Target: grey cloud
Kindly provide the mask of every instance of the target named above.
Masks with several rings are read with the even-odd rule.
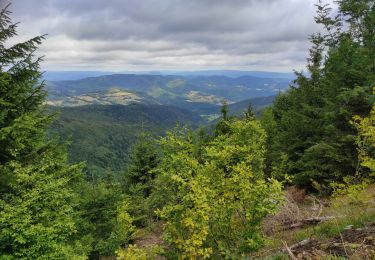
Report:
[[[218,66],[234,67],[239,66],[247,66],[252,69],[277,67],[281,70],[290,70],[302,66],[309,46],[308,35],[320,29],[313,22],[314,9],[313,0],[153,0],[13,0],[12,10],[16,21],[21,21],[20,33],[30,36],[47,32],[49,36],[39,52],[46,55],[46,67],[66,66],[60,69],[69,69],[74,66],[91,68],[94,64],[100,69],[111,67],[124,67],[149,66],[153,69],[165,66],[175,67],[203,66],[207,68]]]

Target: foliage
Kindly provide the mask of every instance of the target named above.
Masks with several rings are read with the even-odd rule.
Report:
[[[283,169],[281,162],[276,169],[273,164],[273,160],[279,156],[279,155],[275,147],[274,148],[275,143],[274,139],[277,133],[276,130],[276,122],[274,116],[272,107],[268,108],[264,109],[260,117],[260,121],[262,128],[267,132],[265,143],[266,148],[265,155],[265,174],[268,178],[272,176],[279,179],[282,179],[282,175],[283,174],[279,173],[283,171]]]
[[[131,162],[124,176],[126,185],[128,186],[129,192],[134,192],[136,189],[136,193],[141,193],[142,197],[148,197],[150,194],[152,186],[152,181],[155,176],[154,169],[158,166],[159,160],[156,148],[155,143],[150,135],[146,134],[145,132],[141,132],[139,136],[137,141],[132,148],[132,151],[130,157]]]
[[[113,251],[112,252],[118,248],[120,246],[128,243],[136,229],[134,225],[133,224],[133,220],[129,213],[128,212],[130,207],[130,203],[126,200],[125,200],[118,206],[117,213],[117,217],[115,226],[110,236],[108,241],[111,245]]]
[[[370,199],[368,195],[365,192],[371,182],[367,179],[358,178],[354,178],[350,176],[351,177],[345,177],[342,183],[334,183],[336,182],[331,183],[332,191],[333,189],[332,196],[334,198],[340,198],[346,195],[351,204],[366,205]]]
[[[251,102],[248,105],[247,109],[245,110],[244,115],[246,120],[250,120],[255,119],[255,116],[254,109]]]
[[[163,249],[162,248],[158,246],[154,246],[151,248],[140,248],[135,245],[130,245],[125,249],[120,249],[117,253],[117,259],[120,260],[149,260],[158,259],[157,256],[162,253],[163,253]]]
[[[68,148],[70,162],[77,162],[86,161],[88,169],[89,175],[94,175],[98,178],[104,178],[104,173],[109,170],[113,171],[115,179],[119,180],[122,172],[129,166],[130,160],[131,148],[137,141],[141,129],[153,136],[163,135],[167,129],[173,128],[177,122],[191,125],[193,128],[200,118],[191,112],[178,108],[166,106],[150,106],[138,104],[127,105],[129,106],[113,105],[107,106],[95,105],[60,109],[49,107],[51,111],[60,113],[58,120],[51,126],[50,133],[58,135],[63,139],[70,139],[71,143]]]
[[[149,259],[147,255],[147,251],[145,249],[141,249],[134,245],[128,245],[130,246],[126,249],[122,249],[118,251],[117,258],[119,260],[145,260]]]
[[[12,39],[16,34],[17,25],[11,22],[9,11],[6,6],[0,13],[0,161],[0,254],[2,259],[83,259],[87,252],[85,247],[77,236],[77,225],[79,218],[75,188],[77,183],[81,182],[81,165],[68,165],[66,152],[63,146],[52,140],[47,139],[46,130],[51,120],[50,116],[45,114],[43,103],[45,99],[44,85],[39,83],[40,77],[39,65],[40,59],[35,58],[34,54],[44,37],[40,36],[11,46],[7,48],[5,43]]]
[[[128,196],[132,203],[129,209],[130,214],[133,216],[134,224],[139,227],[146,226],[149,219],[154,215],[152,211],[149,207],[149,198],[152,189],[155,176],[155,169],[158,165],[160,156],[158,153],[155,140],[143,131],[138,135],[138,140],[131,149],[130,159],[131,157],[130,163],[124,175],[124,180],[123,189]]]
[[[371,183],[370,177],[374,177],[375,163],[374,155],[375,147],[375,128],[374,124],[375,120],[375,107],[374,105],[371,111],[369,117],[363,118],[356,116],[353,117],[353,123],[358,130],[359,133],[356,139],[358,154],[358,163],[356,175],[354,177],[350,176],[345,176],[342,183],[337,183],[335,182],[330,184],[333,189],[333,197],[337,198],[345,195],[353,203],[362,205],[366,205],[370,199],[368,195],[365,191],[366,189]]]
[[[356,116],[352,119],[354,124],[358,130],[359,134],[356,141],[358,153],[359,161],[361,166],[370,170],[370,173],[373,177],[375,173],[375,107],[374,105],[371,111],[369,117],[363,118]]]
[[[164,207],[158,210],[158,214],[165,222],[165,239],[180,257],[235,257],[257,249],[262,243],[260,228],[260,222],[266,215],[275,210],[280,200],[280,193],[281,185],[275,181],[267,182],[263,175],[263,164],[265,132],[261,128],[259,123],[253,120],[233,120],[227,123],[231,134],[219,135],[205,146],[203,156],[203,161],[199,161],[194,155],[194,141],[190,132],[186,130],[171,132],[162,141],[164,156],[159,168],[159,184],[163,183],[163,188],[156,192],[155,196],[166,194]]]
[[[233,118],[233,115],[231,118],[228,114],[229,110],[228,109],[228,105],[226,101],[223,101],[221,109],[221,117],[217,123],[214,130],[214,135],[217,136],[225,134],[227,134],[230,132],[229,119]]]
[[[373,101],[372,87],[375,81],[374,65],[375,55],[375,40],[373,31],[375,26],[375,12],[374,1],[361,1],[341,0],[337,2],[339,9],[336,17],[330,17],[331,9],[328,5],[319,4],[316,22],[324,26],[326,34],[315,34],[311,36],[312,47],[308,61],[308,74],[298,73],[294,84],[286,94],[282,94],[276,99],[273,109],[273,115],[276,125],[270,146],[274,160],[269,168],[285,166],[285,171],[292,176],[295,184],[312,187],[314,182],[326,190],[330,181],[341,182],[345,176],[355,176],[357,166],[356,129],[349,123],[354,115],[367,116],[370,112]],[[287,158],[287,164],[283,164]]]
[[[67,167],[60,161],[56,161],[56,153],[47,151],[44,155],[39,157],[37,162],[33,162],[33,164],[24,165],[19,162],[13,161],[8,164],[6,168],[2,166],[2,173],[9,171],[12,175],[11,192],[3,193],[0,202],[1,213],[0,216],[0,227],[2,231],[0,237],[0,251],[3,256],[12,259],[41,258],[49,259],[77,257],[74,253],[74,245],[69,243],[77,231],[75,205],[75,194],[69,186],[73,186],[72,182],[78,178],[73,176],[81,171],[78,166]]]
[[[84,183],[86,184],[81,185],[81,196],[80,207],[84,221],[81,226],[83,230],[80,232],[90,234],[92,238],[91,245],[92,254],[107,255],[113,255],[116,250],[122,245],[126,244],[135,230],[132,224],[133,220],[129,214],[130,202],[122,196],[119,185],[111,182],[101,180]]]

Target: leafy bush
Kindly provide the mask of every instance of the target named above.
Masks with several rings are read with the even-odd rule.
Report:
[[[263,242],[260,224],[264,217],[276,209],[281,199],[281,184],[273,180],[266,181],[263,173],[264,147],[265,133],[258,122],[251,120],[233,120],[226,122],[229,129],[227,134],[220,135],[206,145],[199,161],[194,155],[194,141],[188,130],[183,130],[171,132],[162,141],[164,156],[158,170],[160,172],[158,177],[164,188],[158,190],[166,194],[173,194],[173,196],[165,197],[165,205],[157,211],[159,216],[165,221],[164,238],[170,245],[176,256],[185,258],[194,257],[201,257],[205,258],[214,257],[238,257],[251,251],[259,249]]]
[[[353,123],[356,127],[359,133],[356,140],[357,147],[359,160],[361,166],[370,170],[370,174],[374,178],[375,170],[375,105],[374,105],[368,117],[362,118],[356,115],[353,119]],[[375,93],[375,87],[374,90]]]
[[[162,253],[163,249],[162,248],[158,246],[154,246],[151,248],[140,248],[136,246],[138,245],[129,245],[128,248],[124,249],[120,249],[117,253],[117,259],[120,260],[150,260],[157,259],[157,255]]]

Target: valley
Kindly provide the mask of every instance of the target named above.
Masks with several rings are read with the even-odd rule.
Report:
[[[222,102],[227,100],[230,116],[241,116],[251,103],[256,114],[260,115],[261,110],[272,104],[275,97],[275,91],[286,89],[290,80],[284,79],[262,78],[251,77],[233,78],[218,75],[197,77],[148,75],[125,75],[106,75],[67,81],[57,81],[48,82],[49,97],[46,102],[50,111],[58,113],[57,119],[51,126],[50,134],[58,136],[63,140],[71,140],[68,149],[70,161],[74,163],[85,161],[87,165],[88,176],[104,177],[107,171],[113,172],[116,178],[120,176],[121,172],[128,164],[130,150],[142,130],[155,137],[163,136],[166,131],[172,129],[178,125],[189,125],[193,130],[200,126],[205,128],[209,131],[221,114]],[[259,89],[262,84],[267,84],[266,88]],[[259,92],[267,96],[258,97]],[[244,93],[243,98],[239,97],[240,93]],[[236,86],[241,83],[243,87]]]

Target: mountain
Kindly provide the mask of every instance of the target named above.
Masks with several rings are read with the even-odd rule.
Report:
[[[250,71],[228,70],[211,70],[189,71],[180,71],[165,70],[161,71],[123,71],[118,73],[125,74],[148,75],[160,75],[195,76],[225,76],[230,77],[251,76],[263,78],[274,78],[287,79],[291,80],[295,78],[295,74],[293,73],[272,72],[256,71]],[[76,80],[77,80],[89,77],[94,77],[106,75],[116,74],[115,72],[103,71],[46,71],[43,75],[44,80],[49,81]]]
[[[70,80],[77,80],[89,77],[93,77],[111,74],[113,74],[113,72],[99,71],[45,71],[43,74],[43,79],[47,81],[51,81]]]
[[[229,114],[234,115],[238,115],[242,114],[248,107],[250,103],[253,109],[256,114],[260,112],[265,108],[271,105],[275,99],[277,97],[275,96],[268,96],[266,97],[261,97],[245,100],[232,104],[231,103],[228,107],[229,111]]]
[[[129,149],[136,139],[142,129],[156,136],[163,135],[166,130],[174,128],[178,124],[186,124],[195,127],[201,122],[200,117],[195,115],[191,112],[180,108],[168,106],[135,104],[131,104],[126,106],[118,105],[102,106],[104,105],[96,105],[73,107],[49,107],[51,112],[59,112],[59,117],[53,124],[50,130],[50,134],[60,136],[63,140],[67,139],[71,142],[68,148],[70,161],[75,162],[87,161],[87,166],[90,173],[95,174],[102,173],[108,170],[116,172],[124,168],[127,162]]]
[[[235,78],[224,76],[202,76],[150,75],[120,74],[114,74],[95,77],[91,77],[78,80],[48,82],[49,99],[49,103],[53,105],[66,106],[74,106],[92,104],[126,104],[134,102],[175,106],[193,111],[197,111],[201,109],[213,109],[221,104],[222,100],[226,100],[229,104],[256,97],[271,96],[287,89],[291,79],[269,78],[265,78],[249,76],[243,76]],[[118,97],[113,97],[113,91],[117,92]],[[107,96],[102,98],[99,96]]]
[[[260,71],[250,71],[228,70],[202,70],[200,71],[164,71],[159,73],[162,75],[169,75],[192,76],[223,76],[235,78],[243,76],[250,76],[262,78],[270,78],[287,79],[292,80],[296,77],[294,73],[270,72]]]

